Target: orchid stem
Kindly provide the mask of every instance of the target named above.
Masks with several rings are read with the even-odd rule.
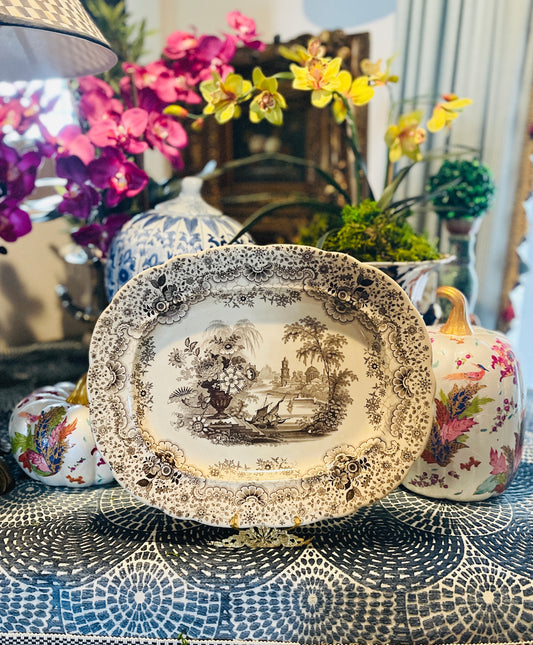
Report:
[[[347,136],[350,148],[354,154],[355,164],[356,194],[355,204],[358,205],[362,202],[362,193],[363,189],[362,182],[362,175],[365,179],[369,194],[369,198],[374,202],[374,196],[368,178],[368,170],[364,159],[359,148],[357,128],[353,112],[349,103],[345,97],[341,97],[345,104],[346,110],[346,117],[349,133]]]
[[[131,95],[133,107],[139,107],[139,102],[137,88],[134,81],[134,72],[130,70],[127,72],[130,79]],[[148,211],[150,207],[148,187],[148,182],[141,193],[141,207],[143,212]],[[145,171],[144,160],[144,155],[140,153],[134,155],[135,162],[139,169]]]

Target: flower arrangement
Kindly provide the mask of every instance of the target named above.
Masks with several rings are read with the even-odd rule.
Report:
[[[298,241],[352,254],[360,260],[389,261],[435,259],[441,254],[423,235],[418,235],[407,220],[415,203],[429,200],[437,193],[454,183],[455,179],[425,194],[393,202],[395,193],[411,168],[420,161],[430,161],[431,157],[423,155],[421,148],[429,131],[433,133],[449,127],[471,100],[448,93],[435,103],[426,125],[422,127],[424,112],[419,108],[400,115],[396,123],[389,124],[383,137],[388,149],[386,183],[381,196],[376,196],[368,181],[365,160],[359,146],[354,110],[369,103],[377,91],[398,82],[398,77],[390,72],[392,58],[383,66],[381,60],[374,63],[367,59],[361,62],[361,75],[356,77],[342,67],[341,56],[327,56],[325,46],[316,38],[312,38],[307,46],[279,47],[280,54],[290,61],[288,70],[267,77],[259,66],[254,69],[251,81],[236,73],[223,76],[215,72],[211,78],[202,82],[199,87],[206,104],[203,110],[203,117],[211,115],[221,124],[241,116],[244,105],[248,106],[249,119],[253,124],[265,120],[276,126],[282,126],[287,103],[282,87],[283,82],[292,81],[292,89],[309,92],[311,105],[320,109],[331,107],[336,122],[345,128],[348,145],[355,158],[354,171],[357,182],[355,201],[346,191],[331,172],[315,167],[335,196],[335,201],[322,201],[311,198],[291,198],[282,201],[276,200],[254,213],[244,225],[239,235],[249,230],[262,218],[276,210],[292,205],[307,206],[318,213],[301,233]],[[313,165],[310,161],[286,155],[272,154],[277,161],[305,166]],[[264,154],[227,164],[234,167],[263,160]],[[167,107],[166,113],[178,115],[181,105]],[[396,163],[406,159],[408,163],[395,172]]]
[[[254,22],[236,10],[226,15],[230,33],[215,35],[176,31],[169,36],[160,58],[144,66],[134,61],[123,61],[119,73],[108,74],[107,79],[92,77],[79,78],[72,86],[79,123],[67,125],[53,136],[43,123],[43,116],[50,113],[56,103],[55,99],[43,104],[43,88],[32,92],[26,85],[14,86],[13,94],[0,98],[0,238],[10,243],[32,231],[32,222],[24,203],[34,192],[38,171],[47,158],[53,163],[57,177],[62,180],[57,208],[45,218],[66,216],[76,228],[71,237],[83,246],[91,247],[104,257],[114,233],[134,214],[168,197],[171,184],[154,185],[143,166],[143,153],[148,149],[158,150],[170,163],[176,175],[183,167],[182,152],[189,142],[185,117],[193,107],[203,101],[197,87],[215,74],[225,78],[232,73],[231,60],[239,46],[262,50],[264,46],[257,36]],[[134,45],[124,51],[140,56],[144,31],[143,24],[133,38],[131,30],[124,27],[124,8],[122,3],[103,16],[109,29],[113,21],[122,26],[121,39],[132,36]],[[177,102],[185,106],[178,115],[169,115],[164,108]],[[27,137],[31,127],[39,133],[36,140]],[[105,3],[92,3],[96,7],[103,7]]]
[[[311,105],[319,109],[331,107],[336,122],[346,130],[347,142],[354,155],[357,190],[355,201],[328,169],[316,168],[336,195],[336,200],[294,199],[273,203],[254,214],[244,225],[237,237],[247,232],[261,217],[288,204],[301,204],[323,214],[308,230],[302,232],[301,241],[355,254],[360,253],[350,240],[356,220],[365,231],[371,226],[377,241],[393,229],[401,257],[405,256],[406,242],[411,240],[419,256],[439,254],[406,222],[411,208],[417,201],[431,199],[431,194],[393,201],[395,192],[413,165],[429,158],[420,151],[427,134],[422,124],[423,111],[417,109],[404,114],[384,132],[388,153],[387,181],[381,196],[375,196],[367,178],[365,162],[358,143],[354,111],[370,102],[376,92],[399,81],[390,71],[391,59],[382,70],[381,62],[362,61],[360,77],[342,68],[341,56],[328,56],[320,40],[313,37],[306,47],[278,48],[289,63],[287,70],[267,77],[258,66],[249,80],[234,71],[231,62],[239,46],[262,50],[265,46],[258,38],[254,21],[235,10],[226,16],[231,32],[220,36],[178,31],[170,34],[160,58],[146,65],[123,60],[120,73],[107,79],[92,77],[80,78],[73,89],[80,123],[66,126],[53,137],[43,125],[41,117],[53,108],[53,101],[43,106],[39,91],[27,97],[23,88],[0,101],[0,237],[9,243],[31,231],[31,221],[23,203],[33,191],[38,170],[44,158],[53,161],[57,175],[64,183],[58,205],[46,218],[65,216],[75,225],[74,240],[104,257],[114,233],[133,215],[172,195],[172,179],[160,185],[151,180],[143,166],[143,153],[148,149],[158,150],[171,164],[176,177],[183,168],[182,152],[188,143],[188,129],[200,129],[204,120],[211,117],[221,124],[240,117],[245,105],[252,124],[264,120],[281,127],[287,104],[281,84],[290,82],[295,90],[310,93]],[[435,106],[425,128],[432,132],[448,127],[471,100],[446,94]],[[8,143],[9,130],[22,136],[34,124],[42,137],[29,148],[21,151]],[[284,162],[308,167],[310,161],[285,155]],[[376,248],[368,250],[368,258],[391,260],[399,257],[380,256]],[[252,157],[230,163],[228,167],[255,162]],[[409,161],[395,173],[396,163],[405,158]],[[313,226],[322,233],[311,241]],[[330,231],[331,216],[336,230]],[[135,52],[141,51],[137,37]],[[339,249],[342,240],[349,242]]]

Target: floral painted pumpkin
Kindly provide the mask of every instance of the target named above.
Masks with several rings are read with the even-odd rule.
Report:
[[[14,456],[20,467],[32,478],[50,485],[65,486],[76,488],[108,483],[113,480],[111,469],[104,461],[96,446],[90,423],[85,376],[75,385],[70,382],[63,382],[37,389],[19,403],[13,411],[9,424],[9,435]]]
[[[461,292],[452,287],[438,287],[437,295],[448,298],[453,306],[446,325],[428,327],[433,352],[433,368],[436,380],[435,414],[429,440],[420,458],[413,465],[402,485],[410,490],[430,497],[466,501],[483,500],[501,493],[509,486],[519,466],[523,444],[526,397],[518,362],[508,340],[503,334],[478,327],[471,327],[466,315],[466,299]]]

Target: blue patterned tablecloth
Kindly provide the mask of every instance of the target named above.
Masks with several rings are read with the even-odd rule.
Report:
[[[137,501],[117,485],[79,490],[47,487],[27,478],[8,457],[17,480],[14,490],[0,498],[0,644],[90,643],[135,644],[180,643],[180,633],[191,643],[351,643],[368,644],[533,643],[533,412],[531,408],[524,457],[515,481],[503,495],[488,501],[467,504],[435,501],[398,489],[378,503],[340,520],[323,522],[275,535],[284,545],[269,548],[249,546],[257,534],[220,529],[174,519]],[[4,369],[0,384],[0,445],[6,446],[7,425],[10,409],[39,382],[29,374],[9,382]]]

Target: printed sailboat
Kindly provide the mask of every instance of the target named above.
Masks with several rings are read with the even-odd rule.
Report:
[[[269,409],[269,405],[267,404],[257,410],[253,417],[246,421],[249,423],[260,429],[270,429],[275,428],[287,420],[280,417],[279,410],[280,405],[284,399],[281,399]]]

